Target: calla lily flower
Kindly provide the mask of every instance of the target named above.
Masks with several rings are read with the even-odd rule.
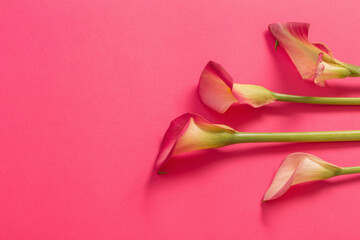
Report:
[[[276,39],[280,46],[284,48],[293,62],[303,79],[309,79],[314,81],[318,86],[325,86],[325,81],[329,79],[333,79],[349,77],[356,77],[360,76],[360,67],[342,62],[334,58],[332,53],[328,47],[322,43],[313,43],[309,41],[308,36],[310,23],[292,22],[287,22],[285,23],[275,23],[269,25],[269,30]]]
[[[172,121],[164,137],[156,163],[156,168],[160,170],[170,159],[172,156],[196,150],[214,148],[221,147],[227,145],[232,136],[236,131],[228,126],[217,124],[212,124],[201,116],[194,114],[186,113]]]
[[[204,67],[199,80],[198,91],[201,101],[207,106],[221,114],[227,111],[230,106],[236,103],[241,104],[248,104],[256,108],[278,101],[296,102],[300,103],[334,105],[360,105],[360,98],[343,98],[321,97],[314,97],[290,95],[273,92],[261,86],[255,85],[234,83],[232,78],[228,72],[218,63],[211,61]],[[319,70],[319,79],[323,79],[323,77],[328,75],[322,74]]]
[[[284,159],[275,175],[271,184],[264,196],[263,201],[273,200],[283,195],[291,186],[302,183],[307,182],[327,179],[335,176],[348,174],[359,173],[360,171],[360,167],[339,167],[310,154],[304,153],[294,153],[289,155]]]
[[[239,132],[227,126],[219,124],[213,124],[197,114],[186,113],[172,121],[164,136],[156,162],[155,166],[159,174],[160,173],[164,173],[163,170],[164,166],[169,163],[171,157],[187,152],[204,149],[218,148],[233,144],[241,143],[260,142],[323,142],[346,141],[360,141],[360,131],[341,131],[319,132],[289,132],[267,133],[257,133]]]
[[[260,86],[255,85],[241,84],[233,83],[233,80],[229,73],[218,63],[211,61],[204,68],[200,77],[198,88],[199,95],[203,103],[219,113],[224,113],[233,103],[248,104],[254,107],[259,107],[273,102],[276,100],[271,91],[268,90]]]

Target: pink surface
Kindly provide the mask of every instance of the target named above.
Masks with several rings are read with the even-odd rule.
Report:
[[[206,63],[213,60],[223,65],[237,83],[259,84],[281,93],[327,96],[360,96],[360,78],[328,81],[328,88],[320,88],[310,82],[304,82],[282,49],[274,50],[274,39],[267,33],[267,25],[272,22],[301,21],[311,22],[309,37],[312,42],[324,42],[331,48],[335,57],[343,61],[360,65],[360,35],[356,24],[360,22],[357,1],[325,1],[321,0],[291,1],[198,1],[146,1],[88,0],[10,1],[1,0],[0,7],[0,239],[196,239],[358,239],[360,234],[360,176],[344,176],[330,180],[299,185],[292,188],[281,198],[261,205],[261,199],[282,159],[288,154],[296,151],[307,152],[339,166],[360,165],[360,150],[358,142],[348,143],[243,144],[215,150],[204,150],[177,157],[168,168],[168,175],[153,175],[153,168],[162,138],[171,120],[187,111],[198,113],[215,123],[222,123],[242,131],[279,131],[342,130],[359,129],[360,107],[323,106],[277,103],[257,109],[246,106],[233,107],[222,117],[200,104],[196,91],[199,76]]]

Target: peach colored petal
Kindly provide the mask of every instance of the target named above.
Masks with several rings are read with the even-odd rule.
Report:
[[[331,58],[327,53],[331,53],[325,45],[321,44],[312,44],[308,39],[308,33],[310,24],[306,23],[301,23],[290,22],[286,23],[277,23],[269,25],[269,30],[279,42],[282,47],[283,47],[290,57],[303,79],[311,79],[316,69],[318,57],[319,53],[325,53],[326,57]]]
[[[205,67],[200,77],[198,90],[200,98],[203,103],[219,113],[224,113],[233,103],[237,102],[231,91],[233,85],[233,81],[231,77],[221,65],[212,61],[210,61]]]
[[[176,144],[178,140],[186,129],[189,123],[189,121],[193,114],[187,113],[180,116],[172,121],[164,136],[160,149],[156,162],[156,167],[159,171],[161,168],[161,166],[165,165],[172,155]]]
[[[164,136],[156,162],[155,168],[159,171],[165,166],[173,155],[177,155],[186,152],[202,149],[212,148],[224,146],[226,142],[227,138],[231,139],[231,134],[235,133],[236,131],[230,127],[211,123],[202,117],[196,114],[186,113],[172,121]]]
[[[287,156],[282,162],[278,170],[275,175],[271,184],[264,196],[263,201],[273,200],[281,196],[293,185],[305,182],[330,178],[330,177],[334,176],[339,167],[324,161],[317,157],[309,154],[303,153],[294,153]]]
[[[204,104],[221,114],[225,112],[233,103],[248,104],[254,107],[259,107],[273,102],[276,100],[272,92],[260,86],[254,85],[233,83],[232,78],[220,64],[210,61],[204,69],[201,75],[199,83],[199,94],[200,98]]]
[[[293,154],[291,154],[283,160],[278,170],[275,175],[271,184],[264,196],[263,201],[272,200],[277,198],[284,194],[290,187],[294,179],[296,172],[297,169],[301,161],[301,158],[297,157],[297,155]]]
[[[200,123],[194,118],[191,118],[188,126],[186,130],[177,142],[175,149],[173,154],[176,155],[187,152],[203,149],[217,148],[222,147],[228,144],[232,140],[232,135],[235,131],[227,128],[223,128],[218,125],[212,125]]]
[[[274,35],[279,42],[284,41],[292,37],[296,38],[305,42],[309,41],[308,40],[308,34],[310,25],[309,23],[295,22],[287,22],[285,23],[277,23],[269,24],[269,28],[270,32]]]

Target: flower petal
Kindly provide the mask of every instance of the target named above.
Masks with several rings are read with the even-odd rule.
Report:
[[[269,24],[269,30],[280,43],[295,39],[301,40],[305,42],[308,42],[308,34],[310,25],[309,23],[295,22],[287,22],[285,23],[277,23]]]
[[[293,185],[305,182],[317,180],[326,179],[334,176],[339,167],[324,161],[317,157],[309,154],[303,153],[294,153],[289,155],[284,159],[275,175],[271,184],[264,196],[263,201],[272,200],[277,198],[281,196]]]
[[[329,79],[335,79],[344,78],[353,74],[345,67],[339,64],[335,63],[328,63],[325,61],[323,61],[323,53],[319,53],[318,59],[315,72],[313,79],[316,84],[323,87],[325,86],[325,81]]]
[[[313,43],[314,45],[322,51],[326,53],[332,58],[333,58],[333,55],[330,49],[329,48],[329,47],[322,43]]]
[[[265,194],[263,200],[264,201],[272,200],[277,198],[284,194],[290,187],[292,184],[295,177],[296,171],[299,166],[300,162],[301,164],[302,157],[296,153],[295,153],[286,157],[282,162],[278,170],[275,175],[269,188]]]
[[[281,46],[283,47],[290,57],[303,79],[311,79],[316,69],[316,65],[319,53],[324,52],[327,56],[329,55],[318,47],[309,42],[308,37],[309,23],[300,23],[290,22],[288,23],[278,23],[269,25],[269,30],[280,43]]]
[[[324,161],[317,157],[309,154],[304,154],[303,156],[299,155],[303,158],[296,171],[296,172],[292,185],[295,185],[300,183],[318,180],[321,180],[329,178],[334,176],[334,174],[339,168],[339,167]]]
[[[226,126],[212,124],[208,122],[204,119],[199,116],[194,116],[196,117],[191,118],[188,126],[186,130],[183,134],[179,139],[174,150],[174,155],[176,155],[187,152],[203,149],[218,148],[227,145],[231,139],[233,133],[237,132],[236,131]]]
[[[274,97],[272,92],[262,86],[245,84],[237,84],[235,83],[232,90],[233,94],[241,105],[245,103],[250,105],[255,108],[263,106],[272,103],[276,101],[276,98]]]
[[[200,77],[198,90],[200,98],[204,104],[208,106],[216,111],[220,113],[224,113],[233,103],[237,102],[231,91],[233,84],[233,80],[231,77],[221,65],[212,61],[210,61],[205,67]]]
[[[215,148],[225,146],[231,138],[231,135],[236,132],[234,129],[224,125],[213,124],[197,114],[186,113],[172,121],[164,136],[156,162],[156,167],[159,171],[169,161],[172,156],[191,151],[202,149]]]
[[[160,149],[156,162],[156,167],[158,170],[169,160],[173,153],[176,144],[178,140],[186,129],[189,123],[189,121],[193,114],[187,113],[180,116],[172,121],[164,136]]]

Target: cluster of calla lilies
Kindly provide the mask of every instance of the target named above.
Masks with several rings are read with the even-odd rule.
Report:
[[[156,162],[156,169],[159,174],[165,173],[164,168],[171,160],[173,156],[192,151],[204,149],[218,148],[239,143],[274,142],[323,142],[360,141],[360,130],[344,131],[300,132],[239,132],[228,126],[220,124],[213,124],[197,114],[186,113],[172,121],[164,136]],[[273,92],[261,86],[235,83],[230,75],[220,64],[210,61],[203,70],[200,77],[198,91],[201,101],[208,107],[221,114],[234,104],[248,104],[255,108],[279,101],[313,104],[338,105],[360,105],[360,98],[349,98],[315,97],[290,95]],[[311,43],[308,39],[309,23],[288,22],[284,23],[269,24],[269,30],[276,39],[276,44],[284,48],[299,72],[303,79],[310,79],[320,86],[325,86],[325,81],[331,79],[360,76],[360,67],[342,62],[334,58],[328,47],[321,43]],[[336,176],[356,173],[360,173],[360,167],[339,167],[307,153],[292,153],[283,160],[269,188],[263,197],[263,201],[273,200],[281,196],[293,185],[311,181],[327,179]]]

